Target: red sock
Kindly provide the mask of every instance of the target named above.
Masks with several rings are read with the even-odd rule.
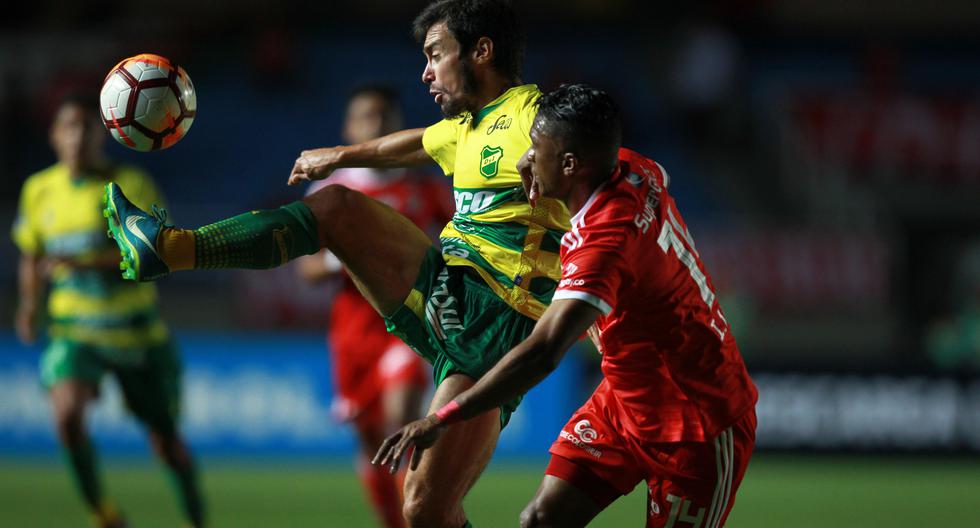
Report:
[[[387,528],[405,528],[405,523],[402,511],[402,493],[400,485],[403,481],[404,475],[403,469],[396,475],[391,475],[386,467],[371,465],[364,455],[359,455],[357,461],[357,472],[368,493],[372,505],[381,518]]]

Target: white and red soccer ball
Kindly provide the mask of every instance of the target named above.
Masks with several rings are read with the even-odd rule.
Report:
[[[196,95],[192,82],[184,69],[161,56],[152,54],[140,54],[122,61],[110,70],[105,79],[100,95],[101,117],[110,134],[121,144],[139,151],[148,151],[168,148],[181,139],[187,132],[193,123],[197,107]]]

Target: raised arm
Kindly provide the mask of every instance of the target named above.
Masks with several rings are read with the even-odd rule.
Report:
[[[555,369],[569,348],[595,321],[602,314],[597,308],[583,301],[574,299],[560,299],[553,302],[536,325],[530,336],[510,351],[472,387],[459,395],[443,408],[425,418],[409,424],[385,440],[374,459],[375,464],[390,464],[392,473],[397,471],[402,455],[409,446],[414,445],[416,449],[412,457],[411,468],[416,467],[422,451],[433,444],[445,426],[456,421],[470,418],[498,406],[525,393],[536,385]]]
[[[418,128],[400,131],[359,144],[316,149],[303,151],[295,163],[288,181],[291,186],[304,181],[326,179],[335,169],[350,167],[385,168],[421,166],[433,161],[423,148],[422,138],[425,128]]]

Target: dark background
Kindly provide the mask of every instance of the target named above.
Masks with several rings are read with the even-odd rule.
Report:
[[[525,79],[549,90],[562,82],[588,82],[615,95],[626,113],[626,145],[660,162],[670,172],[674,194],[710,273],[760,394],[757,448],[730,524],[734,526],[980,526],[976,453],[980,451],[980,3],[975,0],[911,1],[741,0],[660,3],[619,0],[527,0],[516,2],[529,32]],[[0,226],[11,226],[22,181],[55,161],[46,139],[47,124],[62,93],[81,89],[97,92],[107,71],[125,56],[159,53],[183,65],[197,88],[198,114],[190,134],[169,150],[141,154],[110,143],[111,158],[150,170],[166,194],[171,217],[182,226],[198,226],[253,208],[272,207],[297,199],[304,189],[284,185],[293,162],[302,149],[337,144],[347,91],[365,82],[388,82],[400,90],[408,127],[428,126],[440,117],[420,78],[425,61],[408,28],[424,1],[288,2],[40,0],[6,3],[0,15]],[[219,526],[367,526],[373,522],[350,467],[354,436],[328,419],[330,377],[321,339],[330,299],[326,288],[304,286],[289,266],[274,271],[181,273],[160,281],[162,306],[185,358],[183,428],[205,466],[205,485]],[[43,344],[25,350],[12,335],[18,253],[7,235],[0,238],[0,503],[0,518],[16,526],[75,526],[85,515],[60,464],[47,403],[37,383],[36,360]],[[597,356],[581,349],[528,398],[503,435],[498,455],[466,503],[475,525],[509,526],[535,489],[558,426],[594,387]],[[136,427],[109,384],[90,421],[106,465],[112,492],[139,526],[176,526],[176,509]],[[647,494],[641,487],[593,523],[598,526],[638,525]]]
[[[518,1],[529,35],[524,79],[550,89],[562,82],[588,82],[613,93],[626,112],[626,145],[659,161],[671,173],[673,192],[714,280],[747,361],[753,370],[970,374],[980,367],[980,2],[913,2],[721,1],[675,5],[623,1]],[[120,59],[142,52],[160,53],[183,65],[195,83],[200,111],[188,136],[170,150],[143,154],[110,144],[111,157],[148,168],[162,186],[177,224],[197,226],[252,208],[275,206],[298,198],[303,190],[284,185],[293,161],[302,149],[337,144],[346,92],[364,82],[387,82],[400,89],[408,126],[426,126],[440,118],[420,79],[424,58],[409,33],[410,22],[425,2],[287,3],[257,2],[77,2],[43,1],[7,6],[0,27],[0,225],[11,225],[21,182],[54,160],[46,141],[46,126],[61,93],[79,89],[97,90],[106,71]],[[289,268],[272,272],[184,273],[160,282],[166,317],[177,330],[316,329],[323,326],[327,295],[302,285]],[[16,301],[16,249],[6,236],[0,242],[0,320],[11,321]]]

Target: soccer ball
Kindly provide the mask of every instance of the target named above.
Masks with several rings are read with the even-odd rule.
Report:
[[[100,93],[101,117],[110,134],[121,144],[139,151],[148,151],[168,148],[181,139],[187,132],[193,123],[197,108],[196,95],[192,82],[184,69],[161,56],[152,54],[141,54],[123,60],[109,71]]]

